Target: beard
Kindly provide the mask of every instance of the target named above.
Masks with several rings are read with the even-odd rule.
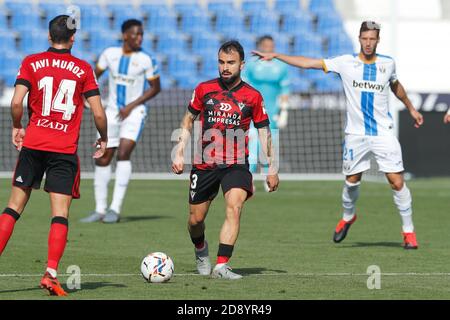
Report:
[[[239,73],[237,74],[232,76],[228,78],[224,78],[221,73],[220,77],[223,82],[228,85],[232,84],[239,78],[240,74]]]
[[[372,48],[366,49],[362,47],[361,48],[361,52],[362,52],[367,55],[374,55],[376,52],[376,46]],[[365,51],[370,51],[368,52]]]

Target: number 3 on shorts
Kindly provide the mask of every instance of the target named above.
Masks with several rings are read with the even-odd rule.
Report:
[[[196,189],[198,177],[197,174],[192,174],[191,179],[191,186],[190,184],[191,189]]]

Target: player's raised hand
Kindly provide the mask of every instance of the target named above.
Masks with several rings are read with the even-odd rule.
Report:
[[[279,179],[278,174],[274,174],[272,175],[268,175],[266,179],[267,186],[269,187],[269,192],[273,192],[277,190],[278,188],[279,183]]]
[[[21,150],[23,143],[23,139],[25,135],[25,130],[22,128],[13,128],[12,131],[12,142],[13,144],[19,152]]]
[[[172,170],[175,174],[179,174],[183,173],[184,167],[184,157],[180,155],[177,155],[173,161],[172,166]]]
[[[444,120],[443,118],[444,124],[446,124],[450,123],[450,114],[448,113],[447,112],[444,116]]]
[[[412,110],[411,113],[411,115],[415,121],[414,127],[418,128],[422,125],[424,121],[423,116],[421,113],[416,110]]]
[[[251,55],[258,56],[260,60],[267,61],[269,61],[275,58],[276,58],[276,53],[265,53],[255,50],[253,50]]]
[[[94,154],[93,157],[95,159],[101,158],[104,154],[106,151],[107,142],[102,140],[100,138],[94,143],[94,147],[98,148],[97,149]]]

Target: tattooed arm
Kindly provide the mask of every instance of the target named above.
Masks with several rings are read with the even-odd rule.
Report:
[[[197,115],[194,115],[189,109],[184,116],[181,125],[181,134],[179,138],[179,142],[176,149],[172,164],[172,171],[177,174],[182,174],[184,167],[184,154],[186,146],[188,143],[191,136],[191,132],[193,125],[195,119],[196,119]]]
[[[263,152],[267,160],[269,168],[267,175],[266,182],[269,188],[270,192],[277,190],[279,184],[278,169],[278,160],[274,151],[271,132],[269,126],[265,126],[261,128],[258,128],[258,133]]]

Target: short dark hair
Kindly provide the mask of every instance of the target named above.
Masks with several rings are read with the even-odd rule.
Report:
[[[379,37],[381,27],[379,23],[377,23],[374,21],[363,21],[360,28],[360,35],[361,37],[361,33],[366,31],[375,30],[377,31],[377,36]]]
[[[142,27],[143,25],[141,21],[136,19],[130,19],[123,22],[121,28],[122,33],[124,33],[129,29],[132,27],[137,26],[138,26]]]
[[[274,41],[273,37],[270,35],[264,35],[260,37],[257,40],[257,46],[259,46],[263,41],[267,40]]]
[[[241,61],[244,61],[245,57],[244,50],[241,44],[236,40],[229,40],[221,45],[218,52],[223,51],[226,53],[230,53],[233,49],[237,51],[239,54]]]
[[[70,40],[71,36],[75,34],[76,30],[74,21],[67,21],[74,18],[67,15],[58,15],[49,22],[49,30],[51,41],[55,43],[66,43]]]

